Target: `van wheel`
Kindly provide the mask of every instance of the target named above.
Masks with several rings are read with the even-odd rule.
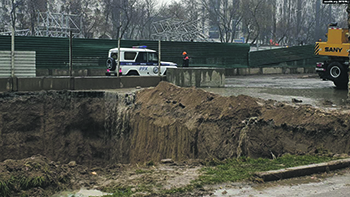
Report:
[[[112,70],[110,71],[114,71],[116,68],[116,63],[114,59],[114,58],[111,57],[107,59],[106,63],[107,69]]]
[[[129,71],[127,75],[128,76],[139,76],[139,73],[137,71],[133,70],[131,71]]]

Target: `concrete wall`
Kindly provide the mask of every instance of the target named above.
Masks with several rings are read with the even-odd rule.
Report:
[[[72,72],[73,76],[105,76],[106,69],[74,69]],[[39,76],[69,76],[69,72],[68,69],[37,69],[36,71],[36,75]]]
[[[148,87],[157,86],[159,82],[165,80],[165,77],[137,77],[137,79],[134,77],[119,77],[121,78],[113,77],[66,77],[42,77],[20,78],[0,78],[0,92],[17,91],[30,91],[53,90],[98,90],[107,89],[130,88],[134,88],[138,86],[143,87]]]
[[[167,71],[167,75],[166,77],[167,81],[179,86],[185,87],[189,87],[193,86],[198,87],[224,87],[225,83],[225,69],[223,68],[198,68],[200,67],[194,68],[191,67],[185,68],[180,67],[175,69],[173,68],[168,68]]]
[[[13,80],[10,78],[0,78],[0,92],[4,92],[10,90],[12,90]]]
[[[264,68],[226,68],[225,71],[225,76],[230,76],[249,75],[256,75],[275,74],[298,74],[311,73],[315,73],[315,68],[313,67],[304,67],[306,68],[300,67],[291,67],[293,68],[287,67],[266,67]]]
[[[315,73],[315,68],[313,67],[289,67],[285,66],[287,67],[275,67],[253,68],[225,68],[225,76],[249,75],[264,74],[296,74],[311,73]],[[105,70],[103,69],[82,69],[78,70],[73,70],[73,76],[105,76]],[[38,76],[69,76],[69,74],[68,70],[52,69],[37,69],[36,74]],[[199,68],[197,67],[189,67],[193,69]],[[206,68],[208,67],[204,67],[204,69]],[[217,68],[220,69],[222,68]]]

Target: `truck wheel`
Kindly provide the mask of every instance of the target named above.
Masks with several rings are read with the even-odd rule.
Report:
[[[348,87],[348,77],[347,70],[341,63],[337,62],[334,62],[330,63],[327,70],[329,75],[330,80],[332,80],[337,87],[337,88],[344,89]]]

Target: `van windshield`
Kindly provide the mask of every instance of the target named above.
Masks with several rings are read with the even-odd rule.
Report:
[[[157,63],[158,61],[158,57],[157,53],[153,52],[139,52],[138,56],[137,57],[136,62],[145,63]]]

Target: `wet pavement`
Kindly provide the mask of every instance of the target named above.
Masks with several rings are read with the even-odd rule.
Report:
[[[324,81],[319,78],[317,74],[303,75],[298,74],[294,75],[261,75],[245,76],[227,77],[225,88],[202,88],[207,91],[226,96],[230,96],[232,95],[237,96],[242,94],[267,100],[270,99],[279,101],[290,102],[294,99],[301,100],[303,104],[309,104],[316,107],[338,108],[345,105],[347,101],[347,90],[342,90],[336,89],[332,81]]]
[[[315,176],[309,176],[302,179],[294,179],[282,181],[279,183],[274,183],[265,185],[262,187],[260,186],[262,185],[233,183],[232,185],[227,185],[218,190],[216,190],[212,196],[217,197],[284,197],[288,196],[296,197],[294,196],[305,197],[343,197],[350,196],[350,175],[347,170],[347,173],[340,175],[336,175],[332,177],[324,178],[319,178]]]

